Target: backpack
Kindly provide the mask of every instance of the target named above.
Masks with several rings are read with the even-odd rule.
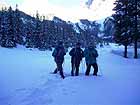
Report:
[[[65,54],[65,49],[63,47],[59,47],[55,49],[52,55],[56,58],[63,58],[66,53]]]
[[[98,57],[98,54],[96,50],[94,48],[93,50],[89,50],[89,57],[94,58]]]

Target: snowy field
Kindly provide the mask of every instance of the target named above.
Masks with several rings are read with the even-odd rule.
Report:
[[[123,52],[123,47],[121,46],[119,47],[113,44],[111,46],[107,46],[103,48],[98,48],[99,55],[98,59],[99,69],[98,75],[100,75],[96,77],[91,75],[89,76],[84,76],[85,70],[86,68],[84,59],[81,63],[80,70],[80,76],[74,77],[70,76],[71,67],[70,62],[70,57],[67,53],[63,67],[64,67],[64,73],[66,77],[63,81],[58,74],[50,74],[55,68],[55,64],[51,55],[52,51],[39,51],[36,49],[31,50],[23,47],[12,49],[0,48],[0,105],[140,105],[140,59],[133,59],[132,54],[133,49],[130,46],[128,50],[129,54],[129,58],[127,59],[122,57]],[[92,75],[93,70],[92,68],[91,73]]]

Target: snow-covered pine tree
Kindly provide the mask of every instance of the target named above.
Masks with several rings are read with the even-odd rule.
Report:
[[[129,10],[129,2],[130,4],[129,0],[116,0],[115,5],[116,3],[115,9],[114,7],[115,13],[113,16],[115,21],[113,22],[115,22],[115,26],[116,30],[115,29],[115,34],[114,38],[116,42],[125,46],[124,57],[127,58],[127,47],[132,41],[131,28],[132,26],[131,19],[128,12]]]
[[[114,26],[114,21],[111,17],[107,17],[104,22],[104,30],[103,34],[104,32],[104,36],[103,40],[106,41],[110,39],[111,42],[112,39],[111,38],[113,37],[115,29]]]
[[[46,41],[49,48],[51,42],[50,39],[50,33],[49,28],[50,30],[49,25],[50,27],[50,21],[48,20],[43,21],[45,24],[46,29],[47,37]]]
[[[43,16],[43,20],[41,26],[41,34],[42,32],[41,36],[41,40],[40,38],[41,42],[41,49],[44,50],[48,48],[49,47],[47,42],[48,40],[48,38],[46,30],[45,17],[46,16]]]
[[[26,34],[25,39],[26,39],[25,46],[28,48],[33,48],[33,43],[32,38],[33,34],[33,30],[31,26],[32,26],[30,22],[29,22],[27,26],[26,25],[26,29],[25,36]]]
[[[40,48],[41,46],[41,22],[39,18],[39,13],[37,11],[36,16],[36,18],[35,29],[33,33],[33,42],[34,48]]]
[[[23,45],[24,41],[23,40],[23,31],[22,33],[23,26],[22,21],[20,17],[20,10],[19,12],[18,7],[16,4],[16,9],[14,13],[14,30],[15,40],[17,44],[19,44]]]
[[[0,10],[0,43],[1,43],[2,33],[2,12]],[[0,45],[1,45],[1,44],[0,44]]]
[[[14,16],[13,12],[12,7],[9,7],[6,20],[6,34],[5,43],[5,47],[11,48],[16,47],[16,44],[14,32],[14,23],[13,25]]]
[[[58,35],[55,33],[55,22],[54,21],[50,21],[49,24],[49,31],[48,29],[49,35],[49,45],[55,47],[55,45],[57,38]],[[59,35],[59,37],[60,37],[60,36]]]
[[[74,45],[74,42],[79,42],[77,41],[81,42],[81,36],[77,34],[79,33],[75,33],[77,32],[75,31],[73,25],[71,24],[67,24],[66,29],[66,34],[67,32],[66,36],[67,34],[66,38],[66,42],[65,40],[66,46],[66,47],[71,46],[72,42]]]
[[[137,43],[140,38],[140,1],[138,0],[130,0],[129,3],[130,1],[129,12],[130,17],[131,15],[131,20],[133,24],[132,28],[132,32],[134,45],[134,58],[138,58]]]
[[[0,37],[0,45],[3,47],[5,47],[6,39],[6,17],[7,11],[2,8],[1,15],[1,24]]]

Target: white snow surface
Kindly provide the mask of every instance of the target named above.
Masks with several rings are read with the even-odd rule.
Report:
[[[131,47],[128,49],[129,57],[128,59],[122,57],[121,55],[123,52],[123,47],[116,46],[114,43],[110,46],[106,46],[103,48],[97,48],[99,55],[98,60],[99,68],[98,77],[92,76],[93,70],[91,68],[91,76],[86,76],[84,75],[86,68],[84,59],[81,63],[80,70],[80,75],[75,77],[71,77],[70,74],[71,70],[70,57],[68,54],[65,57],[65,61],[63,65],[64,73],[66,77],[64,80],[60,78],[60,74],[51,74],[55,68],[55,63],[52,56],[51,57],[52,51],[40,51],[36,49],[27,49],[21,46],[17,48],[13,49],[1,48],[0,46],[0,105],[140,105],[140,59],[133,59],[132,56],[133,49]]]

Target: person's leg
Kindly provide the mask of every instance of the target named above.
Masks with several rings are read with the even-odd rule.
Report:
[[[63,73],[63,69],[61,69],[60,72],[61,77],[64,79],[65,77]]]
[[[85,75],[89,75],[91,66],[91,64],[85,64],[87,65],[87,69]]]
[[[97,76],[98,68],[98,67],[97,63],[95,63],[92,65],[94,69],[94,71],[93,75]]]
[[[56,68],[53,73],[56,74],[58,71],[58,60],[59,59],[55,58]]]
[[[65,78],[63,72],[62,63],[58,63],[57,65],[58,69],[59,72],[60,70],[60,74],[63,79]]]
[[[76,66],[76,70],[75,75],[78,76],[79,74],[79,70],[80,62],[76,62],[78,63],[74,66]]]
[[[58,71],[58,62],[56,60],[55,58],[56,68],[53,73],[56,74]]]
[[[71,76],[74,76],[74,73],[75,65],[72,61],[71,63],[72,68],[71,72]]]

